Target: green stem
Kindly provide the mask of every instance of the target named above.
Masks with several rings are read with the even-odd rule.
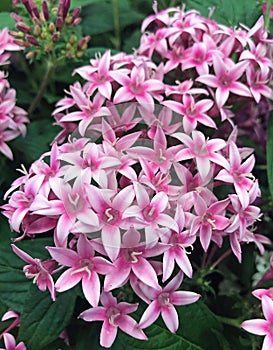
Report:
[[[210,269],[213,270],[228,256],[232,253],[232,249],[227,250],[224,254],[223,254],[211,265]]]
[[[118,4],[118,0],[112,0],[113,12],[114,27],[115,33],[115,49],[119,51],[120,51],[121,44],[120,29],[119,12]]]
[[[55,65],[50,61],[48,61],[47,65],[47,69],[43,80],[38,92],[28,110],[28,114],[32,114],[35,109],[36,109],[42,98],[45,92],[49,82],[52,74],[55,68]]]
[[[241,321],[236,318],[236,319],[226,317],[218,316],[216,317],[220,320],[219,321],[223,323],[234,327],[237,328],[241,329],[241,325],[240,327]]]
[[[264,17],[264,25],[265,29],[268,29],[270,21],[270,17],[271,7],[272,3],[271,5],[271,1],[267,1],[267,11]]]

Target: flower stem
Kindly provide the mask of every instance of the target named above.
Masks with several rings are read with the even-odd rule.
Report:
[[[210,269],[212,269],[212,270],[216,268],[224,259],[232,253],[232,249],[227,250],[225,253],[224,253],[211,265]]]
[[[114,43],[116,50],[120,51],[121,42],[120,33],[120,26],[119,15],[118,0],[112,0],[113,12],[114,27],[115,33],[115,41]]]
[[[272,7],[271,1],[267,1],[267,9],[266,13],[264,17],[264,25],[265,29],[268,29],[270,21],[271,5]]]
[[[37,107],[43,96],[45,92],[49,82],[52,74],[54,70],[55,66],[51,61],[48,61],[47,65],[47,69],[43,80],[38,91],[38,92],[28,110],[28,114],[32,114]]]
[[[241,325],[240,327],[241,321],[237,319],[219,316],[216,317],[220,320],[219,321],[227,325],[234,326],[232,327],[240,328],[241,330]]]

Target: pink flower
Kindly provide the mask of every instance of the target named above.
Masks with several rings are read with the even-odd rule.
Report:
[[[150,287],[143,285],[142,290],[143,294],[152,301],[147,308],[143,314],[139,322],[139,328],[145,328],[149,326],[156,321],[160,314],[161,314],[164,322],[169,330],[173,333],[177,331],[179,324],[178,315],[175,309],[174,305],[185,305],[190,304],[196,301],[200,298],[200,295],[196,293],[188,291],[176,291],[179,287],[182,281],[184,273],[180,272],[163,288],[156,290]]]
[[[135,275],[142,282],[154,288],[158,288],[158,284],[156,272],[150,263],[146,258],[157,256],[161,254],[169,247],[161,243],[157,243],[154,247],[150,248],[146,247],[145,242],[140,242],[140,233],[132,227],[123,234],[123,240],[119,254],[117,258],[113,263],[115,268],[111,274],[106,275],[104,287],[105,291],[109,291],[122,285],[128,280],[130,273]]]
[[[3,335],[5,346],[5,348],[0,348],[0,350],[25,350],[27,349],[24,343],[22,342],[21,342],[16,345],[15,339],[12,335],[8,333],[4,333]]]
[[[215,179],[218,180],[233,184],[236,192],[238,196],[243,208],[246,208],[249,204],[249,191],[253,185],[254,177],[251,173],[254,166],[255,160],[254,155],[252,155],[246,160],[241,164],[242,160],[242,157],[236,144],[231,140],[229,147],[229,158],[230,160],[226,169],[222,169],[218,174]]]
[[[88,322],[99,321],[103,321],[103,323],[100,335],[100,342],[101,346],[109,348],[113,343],[117,335],[118,327],[123,331],[131,336],[138,339],[144,340],[148,339],[135,320],[126,314],[132,313],[137,310],[138,304],[131,304],[124,302],[117,303],[117,299],[110,294],[112,293],[102,292],[101,297],[101,301],[103,306],[94,307],[84,311],[78,316]]]
[[[183,126],[185,133],[190,134],[196,127],[198,122],[209,127],[216,128],[216,124],[205,112],[211,109],[214,104],[212,100],[206,99],[199,100],[198,102],[195,101],[192,95],[188,94],[184,94],[182,98],[182,103],[174,101],[165,101],[161,103],[173,110],[175,112],[183,116]]]
[[[180,161],[194,158],[196,160],[197,168],[202,178],[206,177],[210,170],[210,162],[218,164],[224,167],[228,167],[228,162],[218,151],[222,149],[226,146],[226,142],[224,140],[217,138],[209,140],[206,140],[204,134],[201,132],[193,129],[192,134],[192,138],[186,134],[179,132],[171,135],[181,141],[186,147],[176,153],[175,160]]]
[[[124,74],[119,74],[119,71],[116,72],[115,80],[122,86],[116,91],[114,98],[114,103],[117,104],[130,101],[135,99],[141,106],[153,112],[154,106],[153,92],[158,92],[162,90],[164,86],[160,80],[147,78],[145,72],[145,68],[144,64],[139,66],[134,66],[131,71],[130,77]]]
[[[56,282],[55,287],[58,292],[62,292],[72,288],[82,280],[82,287],[84,295],[88,301],[93,306],[97,306],[99,301],[100,293],[100,280],[98,274],[105,274],[112,271],[112,264],[103,258],[101,257],[94,256],[95,252],[90,242],[83,233],[79,237],[77,244],[77,252],[68,248],[54,247],[47,247],[50,254],[57,262],[64,266],[70,267],[60,276]]]
[[[261,335],[265,335],[265,336],[261,350],[271,350],[273,347],[273,300],[266,295],[265,295],[263,296],[262,297],[262,308],[265,319],[256,319],[248,320],[244,321],[241,325],[242,328],[249,332],[253,334]]]
[[[50,292],[52,300],[56,299],[54,283],[51,274],[53,272],[57,265],[55,261],[51,260],[42,261],[37,258],[33,258],[28,254],[19,248],[12,244],[12,248],[15,254],[19,256],[23,260],[29,264],[24,266],[23,271],[28,279],[33,279],[33,283],[36,283],[40,291],[44,291],[48,288]]]
[[[237,81],[244,73],[248,64],[246,61],[242,61],[236,64],[229,59],[224,60],[220,58],[217,55],[213,57],[213,64],[215,75],[208,74],[202,75],[195,80],[209,86],[216,88],[215,99],[217,104],[220,109],[227,102],[230,92],[240,96],[250,97],[250,92],[246,85],[242,83]]]

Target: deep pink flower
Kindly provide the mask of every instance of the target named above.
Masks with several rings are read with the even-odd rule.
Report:
[[[254,155],[252,155],[246,160],[242,164],[242,157],[236,144],[231,140],[229,147],[229,162],[227,167],[219,172],[215,179],[218,180],[233,184],[236,192],[238,196],[243,208],[246,208],[249,204],[249,191],[253,185],[254,181],[254,177],[251,172],[254,166],[255,160]]]
[[[226,146],[226,142],[224,140],[217,138],[209,140],[206,140],[204,134],[201,132],[193,129],[192,134],[192,138],[186,134],[179,132],[173,134],[172,136],[176,138],[182,142],[186,147],[176,153],[175,159],[177,162],[180,161],[194,158],[196,161],[197,168],[202,178],[206,177],[210,170],[210,162],[212,162],[220,165],[223,167],[228,167],[228,162],[218,151],[222,149]]]
[[[182,98],[182,103],[175,101],[165,101],[161,103],[173,110],[175,112],[183,116],[183,126],[185,133],[190,134],[196,127],[198,122],[209,127],[216,128],[216,124],[205,112],[211,109],[214,104],[212,100],[207,99],[203,99],[196,102],[193,96],[189,94],[184,94]]]
[[[19,248],[12,244],[12,248],[15,254],[19,256],[23,260],[29,264],[24,266],[23,271],[28,279],[33,279],[33,283],[37,284],[39,290],[44,291],[48,288],[51,295],[52,300],[55,300],[56,298],[54,283],[53,279],[51,275],[54,270],[57,266],[57,263],[53,260],[48,260],[42,261],[38,258],[33,258],[28,254]]]
[[[250,97],[250,92],[247,86],[237,80],[244,74],[248,64],[245,60],[235,64],[232,60],[228,59],[224,60],[217,55],[213,57],[213,67],[216,75],[208,74],[202,75],[195,80],[209,86],[216,88],[215,99],[217,104],[219,108],[223,107],[227,101],[230,94],[231,93],[241,96]]]
[[[109,348],[113,343],[116,337],[118,329],[119,328],[131,336],[138,339],[144,340],[148,339],[144,333],[138,325],[136,321],[126,314],[132,313],[137,310],[138,304],[130,304],[126,302],[122,302],[118,303],[116,298],[112,296],[112,294],[108,292],[102,292],[101,297],[101,301],[103,306],[94,307],[84,311],[78,316],[88,322],[99,321],[103,321],[103,323],[100,335],[100,342],[101,346]]]
[[[143,285],[142,290],[143,294],[152,301],[147,308],[143,314],[139,322],[139,327],[145,328],[154,323],[161,313],[164,322],[169,330],[174,333],[177,331],[179,324],[178,315],[175,309],[174,305],[185,305],[190,304],[196,301],[200,298],[200,295],[196,293],[188,291],[176,291],[182,283],[183,275],[181,271],[163,288],[160,290],[156,290],[150,287]]]
[[[94,256],[95,252],[90,242],[84,234],[81,234],[78,239],[77,246],[77,251],[66,248],[56,247],[47,247],[50,254],[58,263],[64,266],[70,267],[63,273],[61,275],[56,282],[55,287],[58,292],[62,292],[72,288],[82,280],[82,288],[85,297],[92,306],[97,306],[99,301],[100,293],[100,280],[98,274],[106,274],[113,270],[112,264],[105,259],[101,257]]]
[[[4,333],[3,335],[5,346],[5,348],[0,348],[0,350],[28,350],[23,342],[21,342],[16,345],[16,342],[14,336],[8,333]]]
[[[259,335],[265,335],[265,336],[261,350],[271,350],[273,347],[273,300],[266,295],[262,296],[262,308],[265,319],[256,319],[248,320],[244,321],[241,325],[242,328],[251,333]]]

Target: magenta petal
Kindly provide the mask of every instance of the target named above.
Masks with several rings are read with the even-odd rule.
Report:
[[[139,322],[139,327],[141,328],[145,328],[149,326],[156,321],[160,314],[160,308],[157,302],[158,301],[153,301],[147,308],[143,314]]]
[[[138,327],[137,323],[134,319],[127,315],[123,315],[118,321],[117,323],[121,330],[122,330],[126,333],[138,339],[146,340],[147,338],[143,331]]]
[[[171,302],[175,305],[185,305],[190,304],[195,302],[200,299],[200,294],[188,291],[176,291],[171,294]]]
[[[132,269],[136,276],[143,282],[149,286],[154,287],[152,288],[158,289],[158,285],[157,276],[155,271],[147,260],[143,258],[139,257],[137,263],[133,264],[132,265]]]
[[[59,263],[66,266],[72,267],[76,264],[79,259],[79,258],[78,254],[74,251],[70,249],[66,248],[54,247],[46,247],[53,259],[57,261]]]
[[[173,271],[174,267],[174,258],[173,256],[174,254],[175,253],[170,250],[166,252],[165,253],[163,257],[163,277],[162,281],[165,282],[171,275]]]
[[[103,324],[100,335],[100,342],[101,346],[108,348],[112,345],[116,337],[117,333],[117,328],[116,326],[112,326],[107,319]]]
[[[91,308],[86,310],[81,313],[78,317],[84,319],[84,320],[89,322],[96,321],[103,321],[105,318],[105,308],[101,306],[93,308]]]
[[[169,330],[173,333],[174,333],[177,331],[179,323],[178,319],[178,315],[173,305],[171,305],[169,306],[163,307],[161,311],[162,318],[166,325]]]
[[[8,333],[4,333],[3,335],[6,348],[9,349],[15,349],[16,343],[14,338],[13,335],[12,335]]]
[[[77,247],[78,253],[81,258],[89,258],[94,256],[94,249],[90,243],[90,242],[84,234],[81,234],[79,238],[77,243]]]
[[[262,309],[265,317],[269,322],[273,324],[273,300],[269,297],[265,295],[265,296],[262,297]]]
[[[109,225],[105,225],[102,230],[102,233],[101,233],[103,245],[110,259],[113,261],[116,259],[119,253],[121,244],[121,239],[120,230],[118,227]]]
[[[272,350],[273,348],[273,338],[272,334],[268,334],[264,339],[262,346],[262,350]]]
[[[90,277],[86,274],[83,276],[82,281],[82,287],[84,295],[89,303],[94,307],[98,306],[100,295],[100,281],[98,276],[96,272],[91,272],[91,276]]]
[[[262,319],[251,319],[253,320],[248,320],[244,321],[241,325],[241,327],[252,334],[263,335],[267,334],[268,330],[268,323],[266,320]]]
[[[55,287],[58,292],[62,292],[68,290],[72,288],[81,281],[82,275],[81,273],[72,273],[76,270],[71,268],[67,270],[58,278],[58,279],[56,282]]]

